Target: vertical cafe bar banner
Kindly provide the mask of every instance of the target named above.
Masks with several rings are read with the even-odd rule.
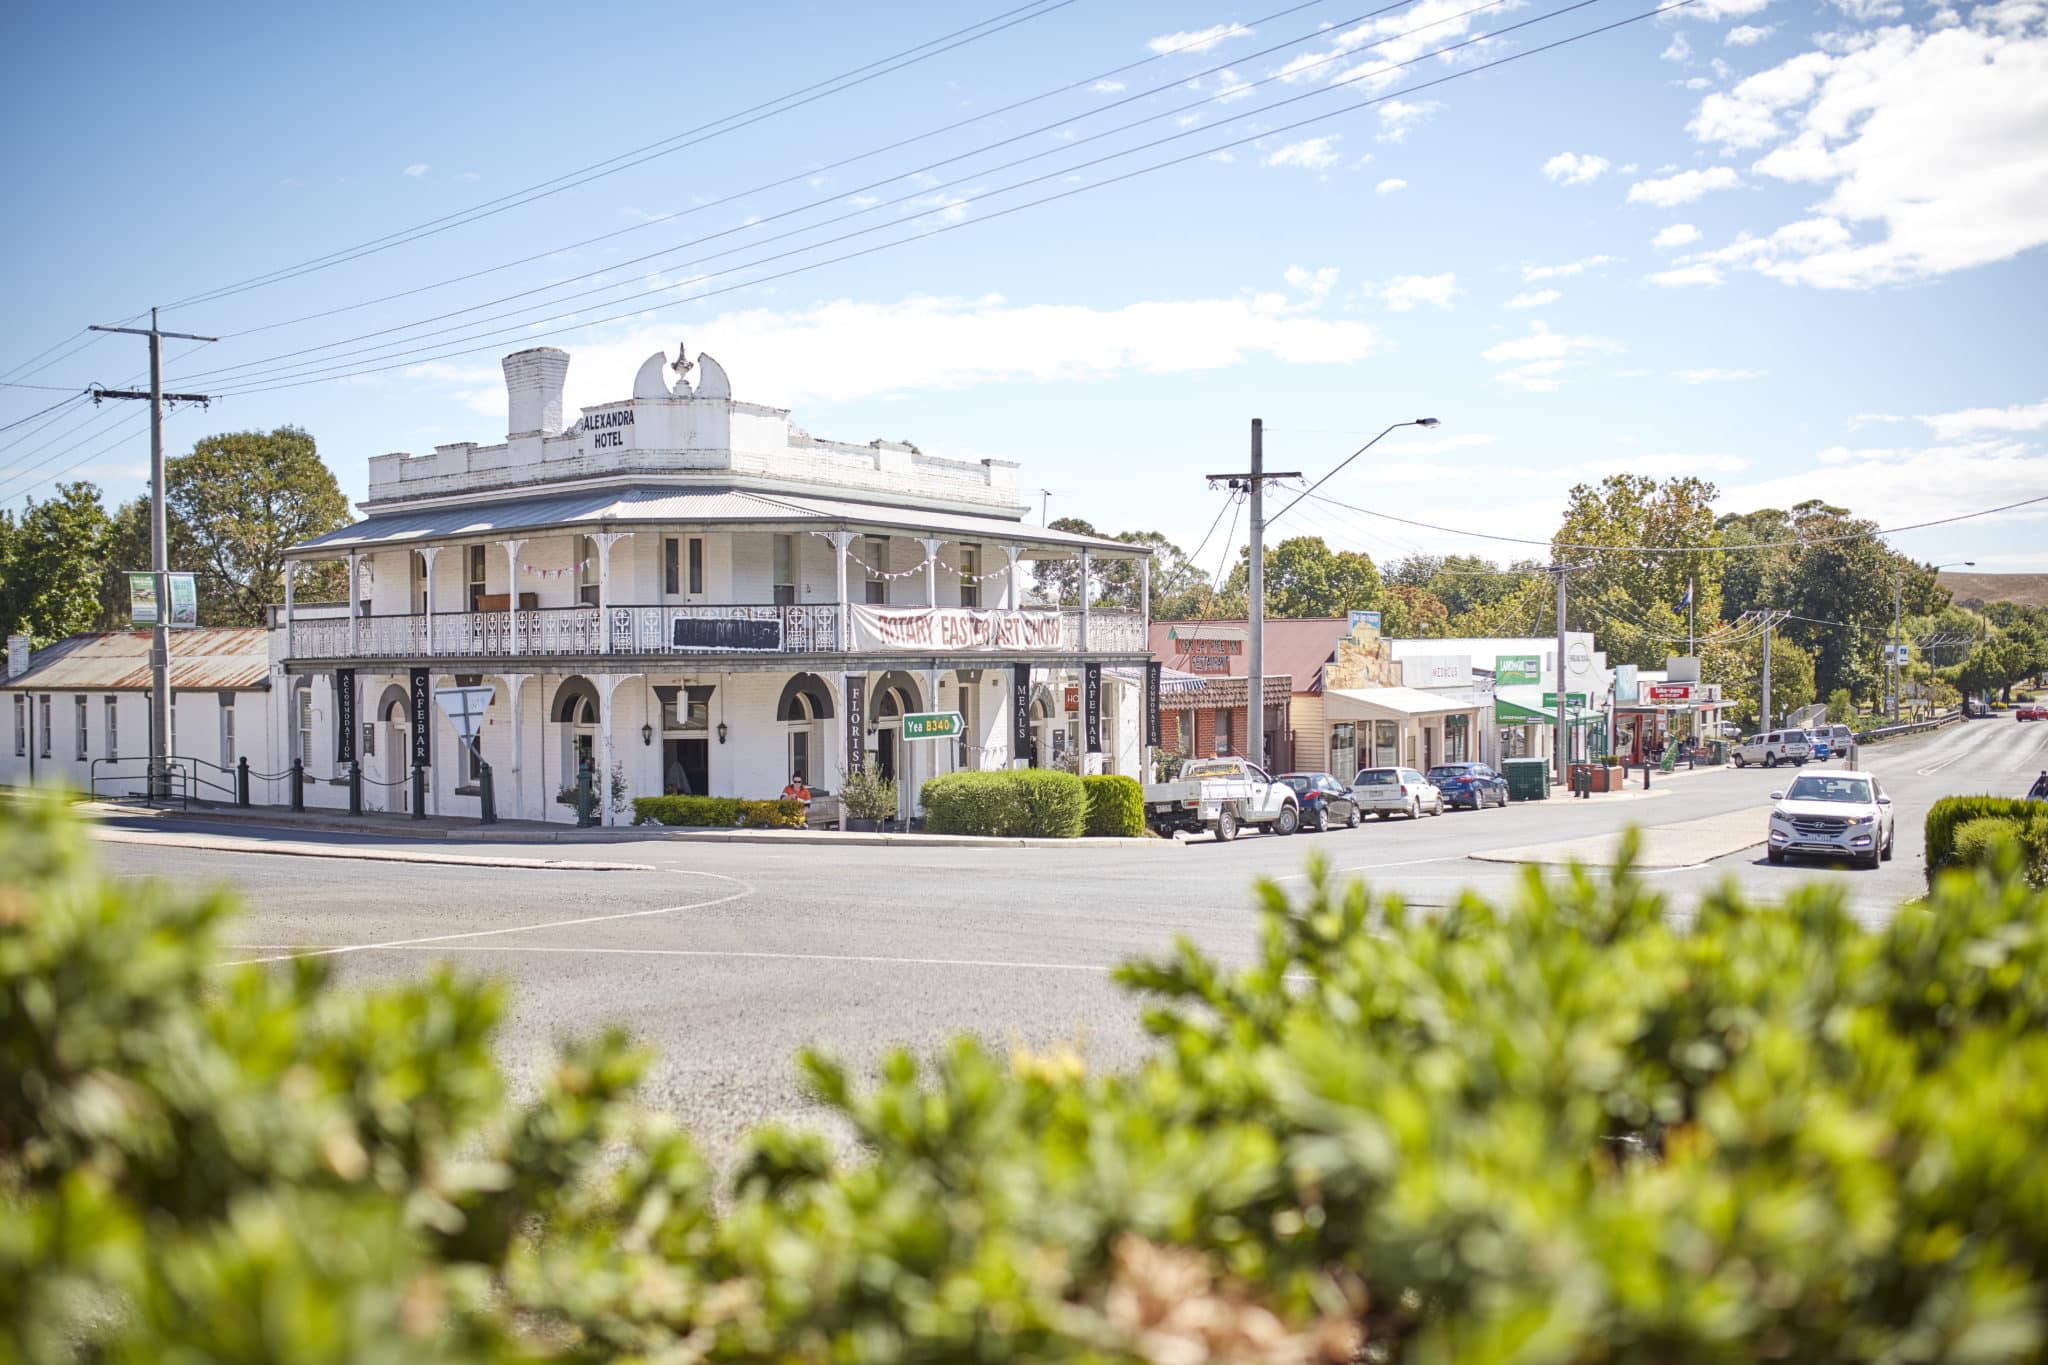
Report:
[[[1012,719],[1011,760],[1032,758],[1032,731],[1030,717],[1032,669],[1029,663],[1014,664],[1011,691]]]
[[[334,674],[335,708],[337,731],[335,758],[337,764],[354,761],[356,756],[356,702],[354,669],[337,669]]]
[[[860,770],[864,765],[864,750],[866,679],[864,674],[848,674],[845,678],[846,745],[848,774]]]
[[[1145,708],[1145,746],[1158,747],[1163,744],[1163,729],[1161,713],[1161,687],[1163,664],[1155,659],[1146,663]]]
[[[431,764],[431,730],[434,711],[431,694],[430,669],[414,668],[410,670],[410,708],[412,764],[417,768],[429,768]]]
[[[1085,726],[1086,734],[1085,749],[1089,753],[1101,752],[1101,696],[1102,666],[1098,663],[1084,664],[1083,677]]]

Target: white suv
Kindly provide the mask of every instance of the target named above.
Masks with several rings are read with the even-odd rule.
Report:
[[[1872,868],[1893,855],[1895,824],[1891,798],[1872,773],[1848,771],[1798,776],[1788,791],[1772,793],[1777,804],[1769,818],[1767,855],[1771,863],[1782,864],[1789,854],[1846,858]]]
[[[1738,769],[1755,763],[1768,768],[1782,762],[1791,762],[1802,767],[1811,756],[1811,746],[1805,733],[1799,730],[1783,730],[1752,735],[1742,740],[1733,750],[1733,762]]]

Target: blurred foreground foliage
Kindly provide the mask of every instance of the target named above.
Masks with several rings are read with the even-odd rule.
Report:
[[[1075,1055],[998,1055],[964,1040],[927,1065],[896,1055],[872,1086],[807,1057],[808,1082],[864,1139],[862,1158],[841,1163],[818,1137],[764,1129],[721,1187],[683,1134],[632,1099],[645,1058],[616,1034],[565,1050],[530,1102],[509,1101],[490,1049],[503,991],[446,973],[376,990],[334,990],[320,961],[222,967],[223,898],[98,876],[82,830],[48,805],[0,806],[0,1356],[26,1360],[378,1362],[496,1360],[1701,1362],[2042,1360],[2048,1219],[2048,905],[2009,864],[1950,873],[1884,931],[1862,930],[1832,893],[1811,890],[1768,908],[1712,897],[1684,932],[1634,875],[1532,879],[1506,907],[1472,899],[1428,917],[1315,877],[1301,901],[1263,887],[1258,961],[1230,970],[1194,950],[1123,970],[1162,1046],[1133,1074],[1093,1075]]]

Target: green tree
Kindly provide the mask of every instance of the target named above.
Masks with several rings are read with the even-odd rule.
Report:
[[[1717,535],[1711,504],[1718,494],[1712,483],[1690,477],[1661,480],[1628,473],[1606,476],[1598,486],[1579,484],[1569,491],[1565,515],[1552,543],[1555,562],[1588,566],[1571,577],[1571,598],[1584,604],[1603,640],[1617,631],[1627,638],[1623,648],[1607,645],[1610,659],[1642,665],[1660,665],[1665,655],[1684,652],[1685,595],[1691,587],[1695,619],[1708,626],[1720,620],[1722,556],[1714,551]],[[1674,611],[1680,628],[1654,632],[1678,637],[1676,642],[1651,640],[1647,620],[1661,608],[1657,620],[1666,622]]]
[[[1853,719],[1855,712],[1855,701],[1847,688],[1838,688],[1830,693],[1827,700],[1828,709],[1827,718],[1832,723],[1845,723]]]
[[[1033,562],[1033,582],[1038,595],[1049,603],[1066,606],[1078,606],[1080,599],[1080,563],[1077,557],[1064,560],[1038,560]],[[1075,517],[1062,517],[1049,522],[1050,529],[1088,536],[1101,536],[1101,532],[1090,521]],[[1090,586],[1099,590],[1100,574],[1093,574],[1097,582]],[[1091,571],[1098,567],[1091,563]]]
[[[1449,632],[1450,615],[1445,604],[1430,591],[1406,584],[1393,584],[1385,587],[1382,598],[1382,633],[1393,638],[1444,638]]]
[[[190,538],[193,562],[171,566],[197,572],[202,622],[214,625],[261,625],[264,607],[283,601],[283,551],[346,524],[351,511],[332,474],[319,457],[313,438],[302,429],[287,426],[264,432],[225,433],[200,439],[192,453],[166,462],[166,502]]]
[[[1342,616],[1352,610],[1370,610],[1382,605],[1382,587],[1379,574],[1370,557],[1362,553],[1331,550],[1319,536],[1291,537],[1265,549],[1264,579],[1267,613],[1273,617],[1290,618]],[[1249,548],[1243,549],[1227,584],[1229,590],[1240,595],[1249,589]]]
[[[0,512],[0,634],[28,634],[36,649],[93,627],[98,615],[98,595],[109,525],[97,486],[87,482],[60,483],[46,502],[29,501],[18,520],[11,512]]]

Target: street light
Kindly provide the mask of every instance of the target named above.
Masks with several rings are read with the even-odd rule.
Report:
[[[1900,657],[1902,621],[1902,592],[1903,566],[1895,566],[1894,634],[1890,661],[1891,669],[1889,711],[1892,722],[1897,724],[1899,694],[1902,684],[1902,663]],[[1928,571],[1934,574],[1947,567],[1974,567],[1974,561],[1955,561],[1928,566]]]
[[[1368,441],[1298,496],[1278,513],[1260,523],[1261,529],[1269,526],[1301,501],[1309,497],[1320,487],[1393,430],[1408,426],[1434,428],[1441,423],[1435,416],[1394,423]]]

